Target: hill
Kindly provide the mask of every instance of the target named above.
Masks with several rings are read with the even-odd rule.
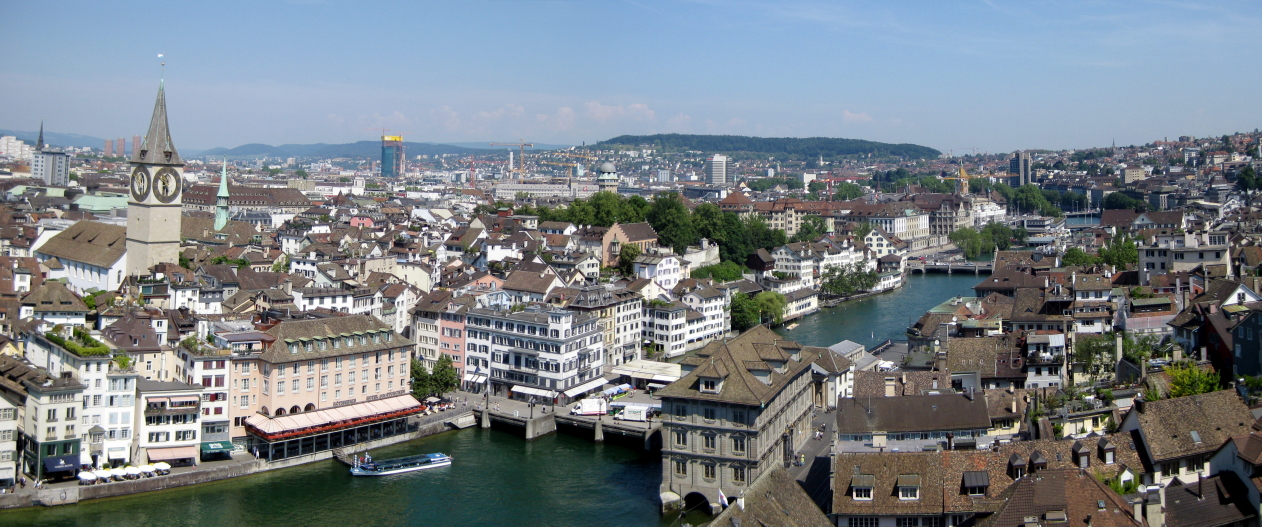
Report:
[[[45,130],[44,137],[46,143],[55,147],[88,147],[98,149],[102,149],[105,139],[84,135],[52,132]],[[0,129],[0,136],[14,136],[28,144],[33,146],[38,137],[38,131],[17,131]],[[131,141],[129,136],[126,141]]]
[[[802,138],[770,138],[724,135],[658,134],[645,136],[625,135],[598,142],[596,146],[635,146],[648,145],[667,150],[691,150],[707,152],[748,153],[771,154],[812,158],[820,156],[826,158],[869,155],[877,157],[896,156],[913,159],[935,158],[941,155],[940,151],[925,146],[910,144],[893,144],[854,139],[816,137]]]
[[[215,148],[201,152],[198,156],[254,157],[258,156],[283,158],[290,157],[305,157],[328,158],[346,157],[351,158],[375,158],[381,156],[381,143],[377,141],[361,141],[356,143],[342,144],[288,144],[276,146],[255,143],[243,145],[233,148]],[[441,144],[404,142],[408,156],[423,155],[489,153],[489,149],[475,149]]]

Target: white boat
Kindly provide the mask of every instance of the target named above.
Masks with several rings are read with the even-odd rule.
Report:
[[[372,461],[370,457],[366,457],[366,461],[362,462],[356,457],[355,464],[350,471],[353,476],[382,476],[449,466],[452,461],[451,457],[441,453],[431,453],[422,455],[379,461]]]
[[[787,330],[792,330],[799,326],[799,323],[793,323],[786,327]]]

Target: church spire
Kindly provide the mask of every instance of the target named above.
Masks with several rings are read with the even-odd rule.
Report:
[[[43,132],[44,125],[41,119],[40,129],[37,141],[35,147],[35,151],[44,151],[44,130]]]
[[[164,83],[161,82],[148,131],[138,152],[133,153],[132,163],[159,165],[183,166],[183,162],[173,144],[169,131],[165,98]]]
[[[229,201],[228,178],[227,167],[228,161],[225,155],[221,176],[221,182],[216,201],[216,213],[214,225],[214,230],[219,231],[223,229],[228,221],[229,211]]]

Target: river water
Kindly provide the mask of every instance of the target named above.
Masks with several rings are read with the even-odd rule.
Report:
[[[0,511],[0,525],[15,526],[273,526],[324,525],[351,527],[419,525],[432,526],[500,525],[531,526],[679,526],[678,516],[664,518],[659,514],[658,491],[661,469],[660,454],[616,442],[594,443],[588,438],[557,432],[526,443],[518,431],[470,429],[442,434],[374,451],[378,459],[441,451],[455,458],[451,467],[378,478],[353,478],[341,462],[327,461],[235,479],[115,499],[89,501],[69,506]],[[826,346],[847,338],[871,346],[890,338],[901,339],[909,322],[953,295],[967,294],[984,276],[931,274],[913,275],[902,289],[824,310],[801,321],[797,329],[780,332],[804,344]],[[696,524],[706,520],[705,516],[691,515],[683,520]]]

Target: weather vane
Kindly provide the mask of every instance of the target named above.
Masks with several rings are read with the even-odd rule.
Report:
[[[164,80],[165,63],[164,59],[160,64],[161,64],[161,73],[160,77]],[[159,53],[161,54],[158,54],[158,58],[162,59],[164,58],[164,54]]]

